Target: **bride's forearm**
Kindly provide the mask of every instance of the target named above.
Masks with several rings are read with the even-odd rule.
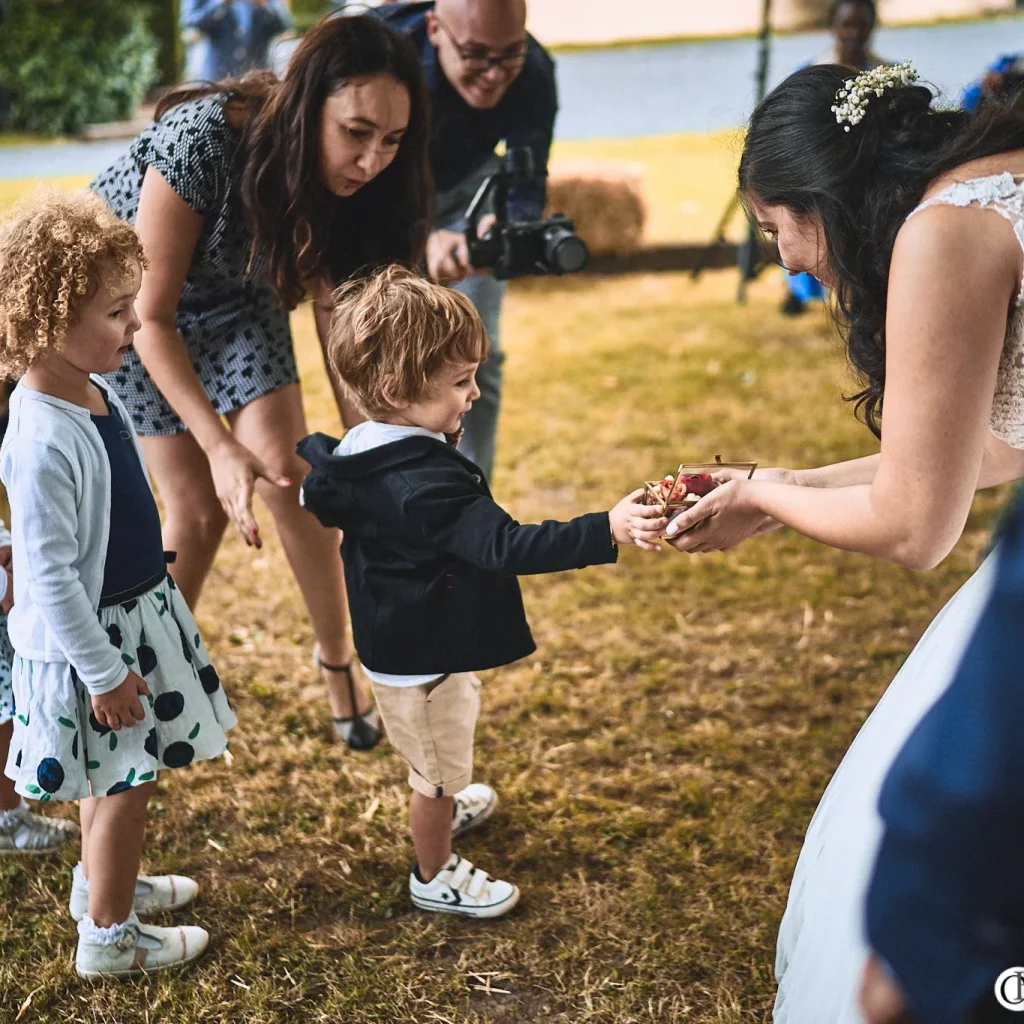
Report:
[[[845,486],[840,494],[835,485],[819,485],[809,491],[795,486],[754,480],[745,485],[749,501],[766,516],[812,539],[836,548],[858,552],[919,569],[930,568],[947,553],[941,530],[924,545],[918,544],[900,516],[885,513],[873,499],[871,485],[862,483]]]
[[[802,486],[821,488],[834,488],[869,484],[873,481],[881,460],[880,452],[869,456],[821,467],[793,471],[793,482]],[[977,483],[977,489],[983,489],[1018,480],[1024,477],[1024,451],[1013,448],[989,434],[985,447]]]
[[[873,455],[821,467],[794,471],[794,482],[802,486],[821,488],[846,487],[872,483],[881,460],[880,453]]]

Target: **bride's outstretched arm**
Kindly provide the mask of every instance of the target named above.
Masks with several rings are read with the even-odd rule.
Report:
[[[881,461],[880,453],[865,457],[815,468],[789,471],[791,482],[804,486],[830,488],[869,484],[873,481]],[[976,489],[980,490],[1020,479],[1024,474],[1024,453],[989,434],[986,438]]]
[[[903,228],[893,254],[888,307],[884,429],[880,455],[840,465],[832,479],[845,478],[837,487],[820,471],[815,487],[758,480],[727,482],[675,521],[680,530],[696,529],[672,542],[681,550],[694,552],[727,549],[759,529],[767,517],[832,546],[861,552],[917,568],[933,567],[949,552],[962,532],[975,488],[1006,479],[1008,457],[985,456],[989,417],[1010,304],[1017,291],[1022,270],[1020,247],[1006,221],[970,210],[939,206],[916,217]]]

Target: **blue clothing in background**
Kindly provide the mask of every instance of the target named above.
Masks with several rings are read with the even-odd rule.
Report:
[[[239,75],[250,69],[269,67],[269,46],[274,37],[292,27],[291,16],[283,0],[268,0],[261,6],[250,0],[182,0],[180,16],[182,28],[195,30],[201,35],[195,60],[190,60],[189,77],[212,81]]]
[[[1003,74],[1013,71],[1021,60],[1024,59],[1024,54],[1018,53],[1001,56],[986,69],[987,73],[996,73]],[[980,79],[968,87],[963,94],[962,101],[964,108],[970,111],[975,110],[981,99],[983,91]]]
[[[880,795],[879,807],[885,829],[867,899],[867,928],[871,947],[888,963],[904,992],[915,1020],[923,1024],[959,1024],[979,1001],[991,996],[996,977],[1009,967],[1024,966],[1024,873],[1020,868],[1024,842],[1024,665],[1019,644],[1024,617],[1024,492],[1020,492],[1001,536],[994,587],[952,684],[914,730],[891,767]]]
[[[529,220],[541,217],[545,201],[545,182],[557,108],[554,62],[546,50],[528,33],[527,53],[521,72],[494,109],[481,110],[470,107],[447,80],[427,33],[426,15],[435,5],[431,2],[391,3],[375,9],[377,14],[408,36],[419,52],[433,106],[430,158],[438,192],[445,193],[459,186],[491,156],[499,142],[504,141],[507,149],[528,146],[532,151],[538,180],[515,185],[509,192],[508,213],[511,220]]]

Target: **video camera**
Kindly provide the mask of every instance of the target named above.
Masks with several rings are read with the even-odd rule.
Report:
[[[511,185],[535,179],[533,153],[528,147],[508,149],[499,170],[485,179],[466,211],[466,238],[470,262],[476,269],[491,269],[495,278],[503,280],[519,276],[573,273],[585,268],[588,254],[584,242],[575,234],[573,222],[563,214],[555,214],[545,219],[522,222],[509,222],[507,212],[507,196]],[[487,206],[492,208],[497,221],[482,238],[478,233],[479,222]]]

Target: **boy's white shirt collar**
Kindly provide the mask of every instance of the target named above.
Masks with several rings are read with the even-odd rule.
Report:
[[[407,437],[418,436],[427,436],[443,442],[447,441],[445,435],[417,426],[411,426],[368,420],[353,427],[336,447],[333,454],[342,456],[357,454]]]

